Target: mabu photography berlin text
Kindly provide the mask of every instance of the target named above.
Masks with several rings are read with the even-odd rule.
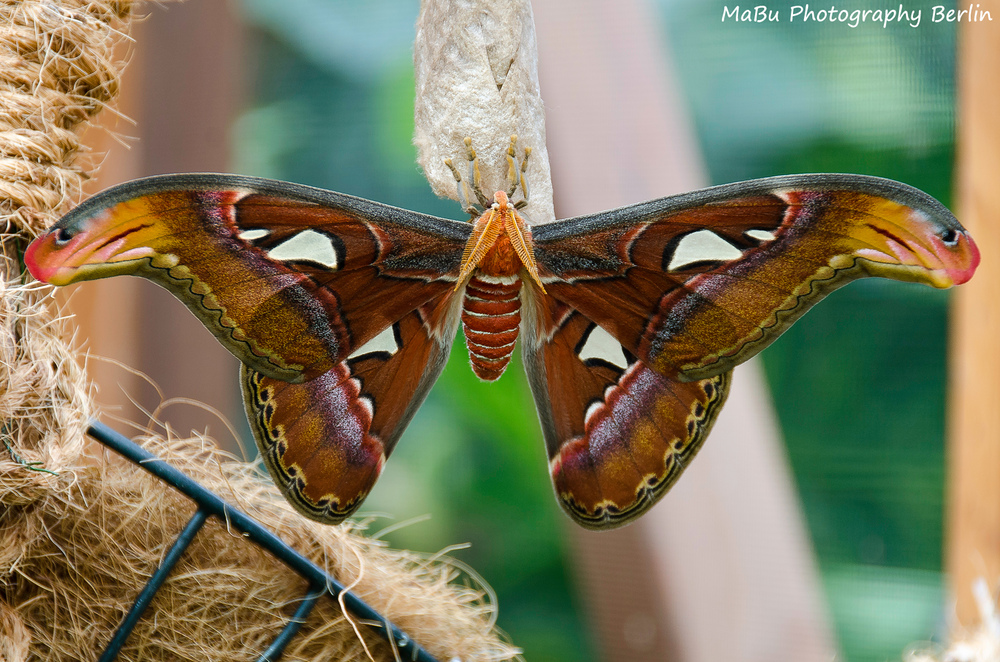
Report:
[[[773,9],[766,5],[757,5],[752,7],[737,5],[723,7],[721,21],[728,22],[765,23],[769,22],[810,23],[840,23],[855,29],[863,24],[880,26],[884,28],[896,25],[905,25],[917,29],[925,15],[931,23],[956,23],[993,22],[990,10],[982,9],[980,4],[970,4],[964,8],[950,8],[940,5],[922,8],[899,5],[895,8],[861,9],[842,9],[833,4],[828,7],[819,5],[795,5],[785,9]]]

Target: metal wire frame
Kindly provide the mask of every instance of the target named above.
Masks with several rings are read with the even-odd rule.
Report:
[[[95,439],[162,480],[194,501],[198,509],[185,526],[115,632],[98,662],[110,662],[116,659],[122,647],[155,595],[194,538],[210,516],[216,517],[229,527],[240,532],[244,538],[269,552],[308,582],[309,589],[295,613],[275,639],[259,658],[257,662],[272,662],[279,659],[286,646],[301,627],[318,600],[325,595],[334,600],[342,600],[347,610],[357,618],[372,625],[372,629],[398,651],[401,659],[416,662],[438,662],[426,650],[371,606],[349,591],[333,577],[289,546],[253,518],[228,503],[174,467],[100,422],[92,420],[87,433]]]

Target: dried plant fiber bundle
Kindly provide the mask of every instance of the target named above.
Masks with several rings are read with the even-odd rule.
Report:
[[[5,224],[0,251],[0,513],[0,661],[95,659],[194,509],[192,502],[136,466],[85,443],[85,429],[93,408],[89,385],[65,336],[66,326],[49,298],[49,289],[23,282],[20,254],[27,243],[79,198],[84,174],[74,161],[80,146],[75,130],[115,98],[120,68],[112,48],[126,38],[133,3],[93,0],[7,1],[0,4],[0,210]],[[171,440],[149,437],[140,443],[280,534],[290,544],[342,581],[441,660],[504,660],[518,652],[499,638],[481,590],[456,585],[453,565],[391,550],[346,528],[317,525],[298,517],[254,468],[226,457],[207,439]],[[122,660],[253,660],[271,642],[306,592],[305,581],[216,520],[209,521],[173,572],[121,652]],[[286,660],[395,660],[395,652],[366,626],[352,622],[334,600],[322,599],[286,651]]]
[[[0,621],[7,630],[2,636],[14,642],[19,632],[30,632],[30,655],[23,644],[5,659],[77,660],[94,658],[194,511],[193,503],[140,468],[113,457],[76,471],[76,484],[52,494],[30,508],[9,509],[0,532],[0,563],[7,573]],[[445,562],[429,562],[417,555],[391,550],[344,527],[332,527],[307,521],[293,511],[252,465],[227,459],[207,441],[143,439],[139,443],[184,470],[272,529],[380,611],[441,660],[501,660],[514,658],[516,650],[498,639],[492,628],[492,606],[481,601],[482,591],[453,584],[457,570]],[[308,592],[305,580],[213,518],[190,546],[132,635],[120,660],[253,660],[268,646]],[[337,602],[323,598],[285,652],[285,660],[368,660],[365,646],[375,660],[395,660],[393,650],[364,625],[350,622]]]

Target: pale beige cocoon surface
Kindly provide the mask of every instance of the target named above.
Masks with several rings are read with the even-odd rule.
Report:
[[[414,50],[416,87],[414,143],[419,147],[418,161],[437,196],[457,199],[455,179],[444,160],[451,158],[464,177],[466,170],[464,138],[470,137],[479,158],[484,191],[490,198],[495,190],[507,189],[507,150],[511,135],[518,135],[518,159],[524,147],[532,148],[527,174],[530,196],[527,213],[531,223],[538,224],[554,220],[551,179],[545,141],[544,111],[539,89],[534,22],[528,0],[424,0],[418,20]]]

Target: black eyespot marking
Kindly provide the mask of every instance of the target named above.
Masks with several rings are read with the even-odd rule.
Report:
[[[940,238],[945,245],[952,246],[957,244],[959,237],[959,232],[952,228],[948,228],[939,234]]]
[[[54,232],[54,243],[58,246],[62,246],[68,244],[71,239],[76,236],[77,232],[66,228],[57,228]]]

